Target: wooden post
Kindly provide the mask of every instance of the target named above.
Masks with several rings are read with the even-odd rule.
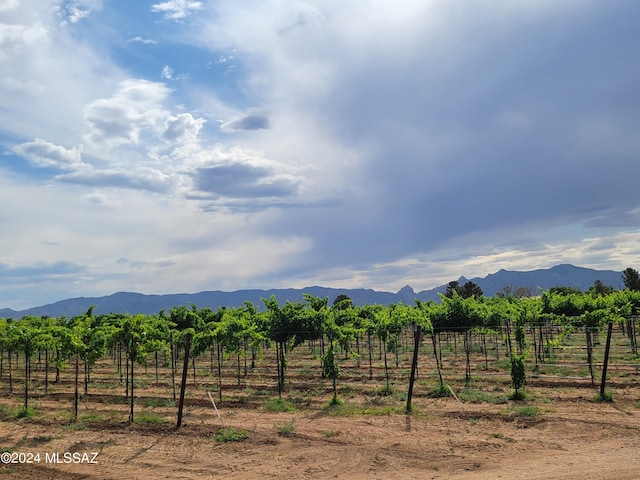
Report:
[[[176,429],[180,428],[182,422],[182,418],[184,402],[186,386],[186,382],[188,373],[190,345],[192,337],[191,333],[187,333],[185,341],[185,353],[181,386]]]
[[[406,413],[411,413],[411,404],[416,368],[417,370],[418,353],[420,341],[421,333],[421,326],[417,325],[414,337],[414,347],[412,363],[408,394],[407,396]]]
[[[173,401],[176,402],[176,396],[175,373],[175,350],[176,350],[173,339],[173,331],[170,334],[170,343],[171,365],[171,376],[173,396]]]
[[[604,399],[606,382],[606,378],[607,372],[610,347],[613,323],[609,321],[608,327],[604,359],[602,377],[600,389],[600,399]]]
[[[74,423],[77,423],[78,417],[78,409],[79,397],[78,388],[79,366],[79,355],[76,351],[75,366],[75,379],[74,402]]]
[[[129,423],[134,424],[134,372],[135,354],[135,350],[133,346],[133,339],[132,341],[131,357],[130,374],[130,379],[131,383],[130,388],[130,406]]]
[[[586,337],[587,353],[587,358],[589,366],[590,373],[592,386],[595,386],[594,381],[593,364],[592,357],[593,345],[591,332],[589,327],[586,327],[585,330]]]
[[[445,386],[444,385],[441,370],[441,360],[439,357],[438,350],[436,345],[435,330],[432,330],[431,337],[432,338],[433,350],[437,368],[437,370],[439,378],[439,385],[441,389]]]

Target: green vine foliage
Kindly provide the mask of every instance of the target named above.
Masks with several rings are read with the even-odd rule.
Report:
[[[513,396],[514,399],[521,399],[522,397],[520,390],[524,387],[526,379],[526,359],[528,352],[520,354],[511,353],[509,364],[512,383],[516,393]]]

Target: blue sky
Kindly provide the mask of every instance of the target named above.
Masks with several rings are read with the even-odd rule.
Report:
[[[527,270],[567,263],[601,269],[640,268],[640,136],[639,2],[632,0],[514,0],[369,2],[254,0],[243,1],[5,0],[0,5],[0,307],[25,308],[77,296],[100,296],[119,291],[166,293],[319,285],[395,291],[408,283],[420,291],[460,277],[484,276],[500,269]]]

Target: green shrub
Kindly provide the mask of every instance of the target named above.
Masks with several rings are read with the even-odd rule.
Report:
[[[524,386],[526,379],[525,363],[526,357],[526,352],[520,355],[513,353],[511,354],[509,364],[511,377],[512,381],[512,385],[515,390],[514,396],[519,397],[519,390]]]
[[[242,441],[248,437],[248,431],[244,430],[237,429],[233,427],[227,427],[220,429],[214,437],[216,441],[221,443],[230,442]]]

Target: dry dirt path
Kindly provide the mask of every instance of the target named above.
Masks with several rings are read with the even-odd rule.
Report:
[[[27,480],[110,479],[337,479],[556,479],[575,480],[598,479],[637,480],[640,476],[640,411],[631,400],[606,405],[588,401],[555,401],[547,406],[538,404],[539,413],[531,416],[510,414],[504,405],[466,405],[464,412],[453,399],[439,399],[422,406],[419,416],[390,415],[381,416],[332,417],[320,412],[270,413],[257,410],[223,410],[224,424],[248,430],[250,436],[242,442],[218,443],[212,438],[220,424],[209,408],[196,408],[189,413],[181,430],[175,433],[169,426],[116,424],[94,425],[82,431],[30,421],[0,420],[0,446],[19,452],[99,452],[96,464],[48,464],[16,465],[1,470],[2,478]],[[278,435],[273,425],[284,422],[295,422],[295,431],[289,436]]]

